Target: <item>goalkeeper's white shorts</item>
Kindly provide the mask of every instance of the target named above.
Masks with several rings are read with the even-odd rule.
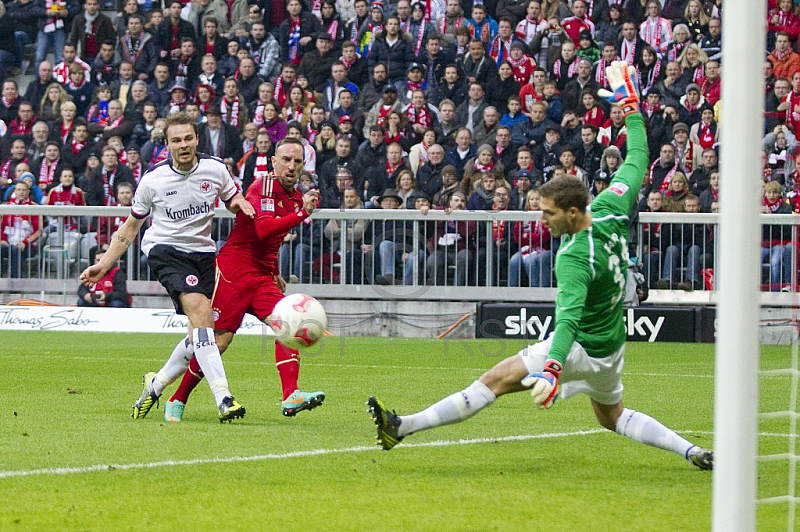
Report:
[[[561,386],[560,397],[566,399],[581,393],[586,394],[600,404],[611,405],[618,403],[622,400],[623,387],[621,377],[624,361],[625,344],[609,356],[602,358],[596,358],[590,357],[579,343],[574,341],[565,362],[563,370],[559,380]],[[546,340],[523,348],[519,353],[529,373],[541,372],[549,355],[553,338],[552,333]]]

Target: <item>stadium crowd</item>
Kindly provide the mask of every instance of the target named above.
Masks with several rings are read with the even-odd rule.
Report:
[[[3,74],[0,114],[0,198],[13,204],[126,205],[146,169],[168,159],[162,119],[181,109],[197,117],[200,151],[222,158],[245,191],[256,177],[270,172],[275,143],[287,136],[303,140],[306,172],[298,187],[320,189],[322,208],[363,209],[538,210],[537,187],[560,173],[576,177],[595,194],[607,187],[626,155],[623,113],[596,96],[598,88],[609,88],[604,67],[617,58],[636,66],[648,131],[651,166],[637,211],[713,212],[717,209],[722,0],[396,0],[212,0],[122,1],[117,5],[90,0],[17,0],[0,5],[0,70]],[[396,221],[354,221],[343,233],[336,221],[308,220],[286,237],[280,271],[294,282],[316,271],[324,280],[339,281],[339,261],[347,260],[347,282],[412,283],[415,269],[426,283],[550,286],[553,254],[558,244],[538,222],[473,222],[426,223],[420,249],[409,248],[409,224]],[[800,18],[792,0],[769,1],[765,63],[764,213],[800,212],[795,133],[800,120]],[[714,228],[690,224],[642,225],[641,241],[630,244],[650,288],[708,289],[714,246]],[[20,258],[37,252],[37,239],[54,229],[39,217],[3,216],[0,249],[9,260],[11,277],[19,275]],[[773,289],[783,289],[791,280],[791,231],[765,227],[763,251]],[[101,252],[121,220],[97,220],[79,230],[94,232]],[[35,43],[34,79],[21,95],[18,84],[27,46]]]

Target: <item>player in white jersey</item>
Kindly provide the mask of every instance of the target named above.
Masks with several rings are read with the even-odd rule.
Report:
[[[193,352],[208,380],[219,409],[219,420],[224,421],[244,416],[245,410],[230,394],[220,354],[215,341],[211,301],[215,279],[215,244],[211,237],[211,228],[216,200],[220,198],[232,213],[241,211],[253,218],[255,211],[238,190],[224,163],[218,159],[197,153],[198,136],[195,122],[187,113],[180,112],[167,117],[165,129],[171,158],[151,168],[142,178],[135,194],[131,215],[113,236],[108,250],[100,262],[87,268],[79,277],[88,287],[99,281],[122,255],[138,234],[146,218],[152,215],[152,226],[146,231],[142,244],[151,269],[173,299],[177,313],[186,315],[189,321],[189,336],[194,344]],[[192,355],[192,351],[175,349],[167,365],[176,375],[172,378],[149,373],[144,376],[144,389],[131,414],[134,419],[143,418],[157,402],[163,388],[183,373]]]

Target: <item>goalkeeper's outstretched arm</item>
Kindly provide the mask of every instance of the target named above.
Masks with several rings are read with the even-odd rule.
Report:
[[[625,117],[627,132],[627,155],[625,161],[613,178],[609,193],[624,198],[625,205],[621,214],[627,215],[634,208],[649,162],[649,151],[643,117],[640,113],[638,87],[636,81],[635,69],[623,61],[614,61],[606,70],[613,92],[602,89],[598,90],[599,95],[607,100],[613,105],[621,107]],[[612,187],[616,182],[625,186]],[[618,198],[615,204],[619,207]]]

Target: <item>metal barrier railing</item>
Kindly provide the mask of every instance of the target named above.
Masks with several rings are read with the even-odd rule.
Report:
[[[352,286],[428,287],[446,289],[448,294],[474,299],[492,299],[505,288],[547,288],[555,286],[553,262],[559,244],[539,223],[539,213],[516,211],[429,211],[426,216],[415,210],[317,210],[312,217],[294,228],[284,240],[280,254],[280,272],[289,283],[340,286],[343,294]],[[659,213],[640,213],[630,230],[629,251],[651,289],[715,290],[718,239],[717,214]],[[0,215],[42,216],[43,237],[13,257],[4,249],[0,266],[0,279],[74,280],[89,263],[92,248],[105,244],[130,211],[125,207],[1,206]],[[797,231],[800,215],[762,215],[764,235],[762,250],[764,269],[763,290],[790,291],[797,287]],[[120,261],[129,281],[153,281],[138,240]],[[233,216],[224,209],[216,210],[212,233],[219,249],[227,239],[233,224]],[[552,297],[554,291],[540,291],[544,300]]]

